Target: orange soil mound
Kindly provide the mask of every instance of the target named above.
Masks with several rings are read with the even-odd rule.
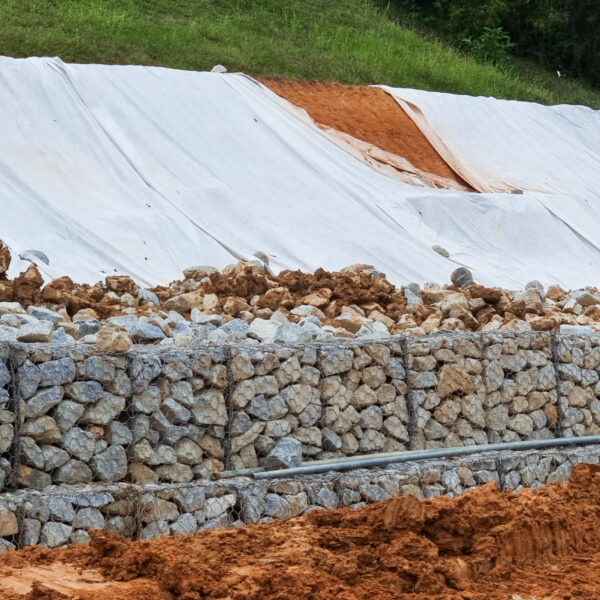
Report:
[[[305,109],[315,121],[346,133],[394,154],[401,156],[420,169],[453,180],[469,189],[473,189],[449,167],[405,112],[392,97],[380,88],[349,86],[335,83],[286,80],[261,79],[262,83],[290,102]]]
[[[494,482],[455,498],[439,498],[421,501],[406,496],[355,510],[316,511],[295,520],[197,534],[182,538],[169,537],[151,541],[128,542],[109,532],[95,532],[90,546],[54,550],[33,548],[0,556],[0,599],[35,599],[92,598],[96,600],[237,599],[252,600],[314,599],[335,600],[382,599],[441,600],[555,600],[562,599],[597,600],[600,596],[600,467],[581,464],[575,468],[568,484],[554,484],[517,494],[496,491]],[[38,583],[25,596],[24,581],[29,586],[38,578]],[[20,592],[15,590],[14,580],[20,581]]]

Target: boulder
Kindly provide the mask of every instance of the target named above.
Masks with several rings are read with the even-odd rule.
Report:
[[[298,440],[288,437],[284,437],[280,439],[269,453],[264,462],[265,469],[285,469],[299,467],[302,461],[302,445]]]

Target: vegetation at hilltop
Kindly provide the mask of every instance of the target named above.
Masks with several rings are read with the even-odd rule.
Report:
[[[509,67],[482,60],[430,35],[424,35],[399,22],[391,4],[369,0],[158,0],[1,0],[0,5],[0,54],[17,57],[32,56],[58,56],[68,62],[130,63],[200,70],[210,69],[214,64],[222,63],[231,71],[243,71],[251,75],[329,80],[352,84],[384,83],[389,85],[477,95],[484,95],[549,103],[578,103],[600,108],[600,91],[574,80],[561,78],[530,63],[521,63]]]
[[[495,40],[498,50],[503,46],[499,36],[503,34],[510,43],[511,55],[532,60],[548,69],[561,72],[562,76],[586,78],[593,86],[600,87],[600,2],[596,0],[481,0],[475,2],[470,0],[386,0],[398,20],[405,23],[420,24],[425,28],[434,30],[459,47],[466,47],[487,37],[490,50]]]

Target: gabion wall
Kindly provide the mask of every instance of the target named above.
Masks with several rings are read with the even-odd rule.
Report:
[[[141,346],[122,354],[100,353],[85,345],[0,345],[0,490],[45,489],[53,485],[100,483],[186,483],[210,479],[213,472],[259,466],[280,437],[293,437],[301,441],[304,461],[412,449],[450,447],[600,433],[600,336],[569,337],[548,333],[492,333],[482,334],[442,334],[426,337],[393,337],[377,341],[316,344],[301,347],[252,345],[193,347],[178,350]]]
[[[523,487],[537,487],[546,483],[566,481],[574,465],[581,462],[600,463],[600,447],[595,445],[560,450],[506,451],[452,459],[424,461],[392,465],[384,469],[360,470],[287,479],[254,480],[243,477],[217,482],[196,482],[180,484],[91,484],[87,486],[62,486],[42,491],[23,490],[0,495],[0,552],[35,544],[53,547],[88,541],[90,529],[104,529],[117,532],[131,539],[150,539],[166,535],[184,535],[207,529],[221,528],[295,517],[313,510],[355,507],[401,495],[429,498],[441,495],[453,496],[493,480],[500,488],[518,491]]]

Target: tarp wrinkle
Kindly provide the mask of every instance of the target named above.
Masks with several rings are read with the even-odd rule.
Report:
[[[143,285],[163,284],[180,277],[183,268],[196,264],[211,264],[221,269],[233,259],[250,258],[257,249],[271,255],[273,268],[338,269],[353,263],[373,264],[397,284],[430,281],[446,282],[457,264],[469,265],[478,281],[488,285],[519,286],[532,279],[574,287],[595,282],[600,274],[599,154],[600,118],[598,111],[574,106],[545,107],[533,104],[386,88],[405,107],[437,150],[474,187],[491,193],[478,194],[410,185],[394,176],[393,170],[317,127],[309,118],[246,75],[193,72],[151,67],[64,64],[60,59],[0,59],[0,127],[0,238],[18,255],[31,248],[43,251],[51,260],[42,270],[47,279],[67,275],[80,282],[93,283],[109,274],[127,273]],[[9,275],[15,276],[28,263],[16,260]],[[450,260],[431,250],[436,244],[448,249]],[[515,188],[530,190],[521,195],[496,192]]]

